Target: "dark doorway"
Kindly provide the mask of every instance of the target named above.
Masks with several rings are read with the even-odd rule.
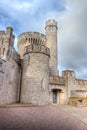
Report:
[[[53,90],[53,103],[57,103],[57,90]]]

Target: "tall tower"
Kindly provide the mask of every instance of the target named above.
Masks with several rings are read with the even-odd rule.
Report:
[[[46,40],[46,45],[50,50],[50,71],[51,75],[58,75],[57,64],[58,66],[57,61],[57,28],[58,30],[57,26],[57,22],[54,20],[50,20],[46,21],[45,29],[46,33],[46,37],[47,41]]]
[[[23,72],[22,79],[21,94],[20,101],[23,103],[29,103],[37,105],[42,105],[49,104],[49,64],[50,52],[49,47],[48,49],[45,45],[45,39],[43,39],[43,35],[42,35],[39,33],[38,32],[36,36],[36,33],[31,33],[30,38],[30,45],[26,46],[24,50],[23,65]],[[31,40],[31,39],[31,34],[33,39]],[[42,38],[43,40],[43,45],[42,42]],[[29,40],[29,35],[28,38]],[[32,41],[32,45],[31,42],[31,41]],[[40,35],[40,39],[39,37]]]

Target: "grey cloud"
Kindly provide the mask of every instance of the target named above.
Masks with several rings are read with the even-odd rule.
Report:
[[[77,75],[79,78],[83,78],[83,77],[87,79],[87,47],[87,15],[87,7],[86,9],[87,1],[85,0],[73,0],[73,2],[70,0],[66,0],[66,11],[60,16],[59,21],[59,66],[62,66],[62,68],[74,69],[77,73]]]

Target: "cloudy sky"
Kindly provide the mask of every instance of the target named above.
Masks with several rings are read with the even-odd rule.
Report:
[[[54,20],[58,21],[58,60],[59,64],[58,65],[60,72],[63,70],[68,69],[72,69],[76,71],[76,75],[78,78],[87,79],[87,32],[87,0],[12,0],[1,0],[0,3],[0,28],[1,30],[5,30],[5,27],[8,26],[12,26],[14,30],[14,33],[17,40],[17,37],[20,33],[28,31],[38,31],[39,29],[39,32],[44,33],[44,31],[45,21],[49,19],[56,19]],[[16,43],[17,43],[15,39],[15,48],[17,48]]]

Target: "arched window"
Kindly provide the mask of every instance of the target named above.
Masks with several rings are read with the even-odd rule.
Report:
[[[32,41],[33,43],[32,39],[33,40],[31,37],[31,45],[33,44]]]
[[[42,40],[40,40],[40,45],[42,45]]]
[[[30,42],[30,37],[29,39],[29,44]]]
[[[33,44],[35,44],[35,39],[33,39]]]
[[[36,44],[39,44],[37,42],[37,38],[36,40]]]

